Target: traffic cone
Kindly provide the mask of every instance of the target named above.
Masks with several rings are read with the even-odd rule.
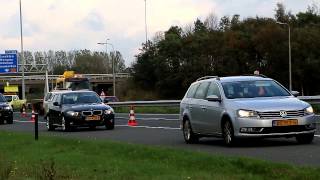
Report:
[[[132,106],[131,105],[129,118],[128,125],[129,126],[137,126],[137,124],[134,113],[134,107]]]
[[[23,106],[21,113],[21,117],[27,117],[26,110]]]
[[[35,113],[33,109],[32,112],[32,113],[30,121],[33,122],[35,122]]]

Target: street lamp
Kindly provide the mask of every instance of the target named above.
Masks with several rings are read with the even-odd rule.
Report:
[[[288,48],[289,54],[289,90],[292,91],[292,72],[291,68],[292,70],[291,65],[291,36],[290,25],[287,23],[279,22],[278,21],[275,23],[282,25],[284,25],[288,26],[288,36],[289,50]]]
[[[19,0],[20,17],[20,33],[21,37],[20,35],[21,45],[21,55],[20,59],[22,63],[22,99],[25,99],[25,84],[24,69],[25,63],[24,58],[23,43],[23,38],[22,17],[22,13],[21,0]]]
[[[114,59],[112,56],[112,67],[113,81],[113,95],[116,96],[115,81],[115,70]],[[113,50],[113,53],[114,51],[115,53],[113,44],[106,42],[110,39],[107,39],[105,43],[96,43],[100,45],[105,45],[106,47],[106,53],[108,57],[107,46],[108,44],[111,45],[111,46]]]
[[[145,2],[145,31],[146,45],[147,45],[148,38],[147,35],[147,4],[146,0],[144,0]]]

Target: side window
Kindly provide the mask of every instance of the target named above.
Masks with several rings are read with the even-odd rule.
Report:
[[[196,99],[204,99],[207,92],[207,87],[208,89],[209,82],[204,82],[200,84],[196,91],[195,96]]]
[[[189,89],[187,94],[187,98],[193,98],[196,90],[199,85],[199,83],[195,84],[193,84]]]
[[[60,95],[56,94],[58,95],[54,95],[54,97],[52,99],[53,102],[58,102],[60,105]]]
[[[45,97],[45,101],[47,101],[52,97],[52,93],[48,93]]]
[[[211,82],[211,83],[208,88],[207,96],[214,95],[219,96],[217,97],[221,97],[221,96],[218,85],[214,82]]]

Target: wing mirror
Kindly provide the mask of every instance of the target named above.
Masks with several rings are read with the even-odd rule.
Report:
[[[54,102],[53,105],[56,106],[60,106],[58,102]]]
[[[109,102],[107,98],[106,97],[103,101],[104,103],[108,103]]]
[[[207,96],[206,100],[214,102],[221,102],[221,98],[215,95],[210,95],[208,96]]]
[[[291,94],[296,97],[300,95],[301,94],[297,91],[291,91]]]

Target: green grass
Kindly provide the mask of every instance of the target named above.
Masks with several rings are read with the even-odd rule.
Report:
[[[226,157],[196,152],[158,147],[154,147],[113,142],[98,140],[90,140],[67,139],[55,137],[45,137],[41,136],[39,141],[34,141],[31,134],[7,132],[0,131],[0,179],[78,179],[128,179],[132,180],[137,179],[158,179],[160,180],[167,179],[258,179],[320,179],[320,168],[299,167],[283,164],[278,164],[265,161],[246,158]]]
[[[134,112],[137,113],[142,113],[159,114],[179,114],[179,107],[161,107],[163,106],[157,107],[137,106],[135,107],[134,108]],[[116,113],[129,113],[130,111],[130,107],[113,107]]]

